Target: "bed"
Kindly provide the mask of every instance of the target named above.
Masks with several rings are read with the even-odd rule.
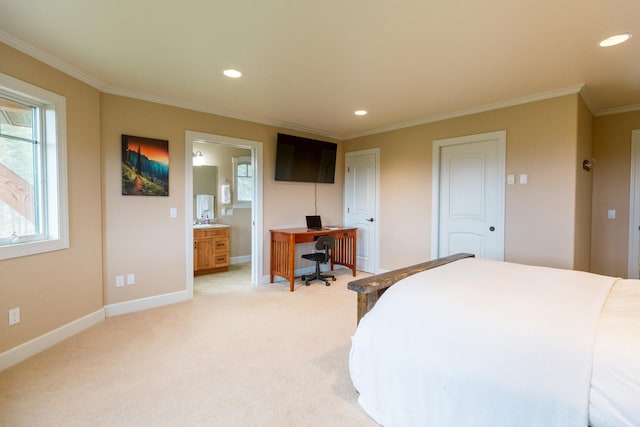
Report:
[[[349,364],[351,379],[359,394],[358,403],[378,423],[385,426],[511,426],[640,426],[640,281],[619,279],[589,273],[478,259],[469,254],[457,254],[444,258],[350,282],[348,288],[358,292],[358,326],[352,340]]]

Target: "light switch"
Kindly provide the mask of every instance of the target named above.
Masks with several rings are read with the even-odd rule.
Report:
[[[512,185],[515,184],[515,176],[512,174],[508,174],[507,177],[507,183],[508,185]]]
[[[608,219],[615,219],[616,217],[616,210],[612,209],[610,210],[608,210]]]
[[[520,174],[519,177],[519,184],[527,184],[528,182],[528,174]]]
[[[176,218],[177,216],[177,208],[173,207],[174,208],[170,208],[170,217],[172,218]]]

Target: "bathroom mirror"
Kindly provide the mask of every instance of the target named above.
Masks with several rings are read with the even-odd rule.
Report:
[[[198,206],[197,202],[198,196],[213,196],[214,201],[212,206],[206,206],[204,207],[209,208],[212,214],[211,218],[215,218],[217,215],[217,186],[218,166],[198,166],[193,168],[193,208],[194,220],[199,218]]]

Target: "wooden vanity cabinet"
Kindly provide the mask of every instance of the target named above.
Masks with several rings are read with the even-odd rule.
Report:
[[[222,228],[214,228],[194,229],[194,275],[215,273],[216,272],[227,271],[229,267],[229,227]]]

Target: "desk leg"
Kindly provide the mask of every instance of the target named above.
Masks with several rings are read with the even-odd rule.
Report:
[[[277,268],[280,264],[278,256],[279,256],[279,249],[280,249],[273,231],[271,231],[270,248],[270,283],[273,283],[275,274],[274,274],[277,270]]]
[[[352,246],[353,248],[351,254],[352,274],[354,278],[356,275],[357,254],[357,239],[356,232],[353,233],[352,242]]]
[[[294,240],[293,236],[287,233],[281,233],[272,230],[271,235],[270,273],[270,280],[272,284],[276,275],[280,276],[288,280],[290,284],[290,290],[293,291],[294,276],[293,265],[293,260],[294,254],[291,253],[296,249],[292,248]]]
[[[336,233],[336,240],[334,250],[332,253],[332,270],[334,264],[337,264],[345,266],[352,270],[352,275],[356,277],[356,250],[357,238],[356,231],[355,230],[347,232],[341,231]]]
[[[288,272],[289,272],[290,292],[294,292],[295,272],[295,237],[292,233],[289,237],[289,260],[288,264],[289,268]]]

